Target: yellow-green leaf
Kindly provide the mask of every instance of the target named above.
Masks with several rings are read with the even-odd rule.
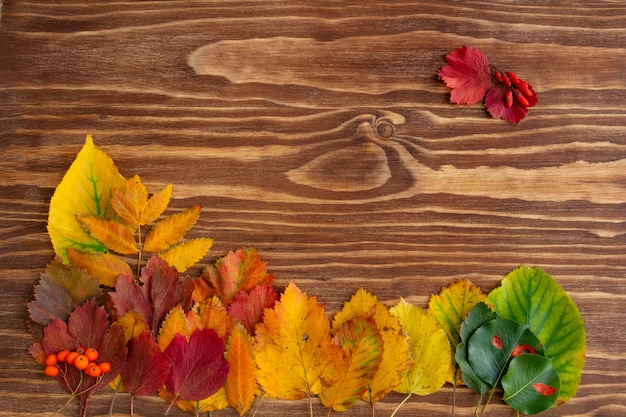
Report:
[[[88,230],[89,234],[106,246],[109,249],[121,254],[133,254],[138,252],[133,233],[127,226],[115,220],[110,220],[91,215],[85,214],[79,216],[79,220],[84,227]]]
[[[73,265],[84,270],[92,277],[98,279],[99,283],[106,286],[114,287],[118,276],[121,275],[134,275],[131,267],[123,260],[117,256],[110,253],[88,252],[81,251],[73,248],[68,248],[67,254]]]
[[[194,238],[174,246],[158,255],[171,266],[175,267],[178,272],[183,272],[195,264],[207,254],[213,243],[213,239],[207,238]]]
[[[109,217],[114,214],[109,208],[109,202],[113,188],[122,188],[127,182],[119,173],[117,168],[111,158],[105,153],[94,145],[91,135],[87,135],[85,144],[73,162],[55,191],[51,199],[50,204],[47,229],[55,252],[68,264],[67,249],[71,247],[87,251],[95,251],[102,252],[106,250],[103,244],[92,237],[84,230],[77,218],[77,214],[89,214],[101,217]]]
[[[165,250],[183,238],[187,232],[195,223],[199,217],[201,211],[201,207],[197,205],[184,211],[171,215],[155,224],[147,235],[144,241],[143,250],[149,252],[160,252]]]
[[[320,393],[319,397],[323,405],[338,411],[345,411],[357,402],[368,389],[369,382],[378,368],[382,358],[382,341],[373,322],[361,317],[350,320],[343,324],[334,335],[332,343],[341,345],[344,351],[345,365],[340,371],[337,381]]]
[[[427,395],[438,391],[446,381],[451,361],[451,350],[446,334],[433,317],[428,312],[401,299],[399,303],[390,309],[391,314],[398,318],[409,340],[413,364],[410,370],[406,372],[400,384],[393,391],[407,394]]]
[[[166,186],[163,190],[151,196],[148,200],[140,214],[140,224],[143,225],[150,224],[156,221],[166,209],[170,201],[172,193],[172,184]]]
[[[247,332],[243,325],[238,323],[234,327],[228,339],[226,350],[226,358],[229,364],[229,370],[225,384],[226,396],[230,405],[242,416],[251,406],[254,400],[255,395],[259,390],[256,380],[256,365],[254,360],[253,351],[254,339]]]
[[[140,216],[144,209],[148,199],[148,193],[139,176],[135,175],[127,181],[126,186],[122,189],[114,189],[112,194],[111,205],[120,218],[135,230],[140,224]]]
[[[429,303],[429,310],[437,322],[446,333],[451,346],[456,347],[461,340],[459,333],[461,324],[467,315],[478,302],[488,303],[486,295],[477,287],[467,279],[462,279],[441,290],[439,294],[431,296]],[[453,352],[451,355],[451,365],[448,376],[447,381],[451,383],[459,382],[460,372],[456,375],[456,363]]]

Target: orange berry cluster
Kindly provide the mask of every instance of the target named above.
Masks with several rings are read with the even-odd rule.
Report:
[[[89,376],[96,378],[103,374],[107,373],[111,370],[111,366],[109,362],[105,362],[95,363],[99,356],[98,351],[94,348],[89,348],[79,347],[73,351],[64,350],[57,353],[49,354],[45,360],[45,365],[44,374],[48,376],[55,377],[60,373],[59,363],[65,363],[68,365],[72,365],[77,369],[84,372]]]

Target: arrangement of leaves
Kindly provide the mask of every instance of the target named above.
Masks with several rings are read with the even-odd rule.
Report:
[[[138,176],[126,180],[120,175],[112,160],[89,138],[58,187],[50,203],[49,232],[57,257],[48,265],[34,291],[34,300],[29,304],[30,328],[36,341],[28,349],[35,360],[71,395],[68,401],[78,400],[86,417],[90,395],[107,386],[130,395],[130,415],[134,414],[134,397],[157,393],[172,406],[197,414],[232,407],[242,416],[265,396],[287,400],[307,398],[311,416],[315,396],[328,410],[344,411],[360,401],[369,403],[373,416],[375,404],[393,391],[407,395],[395,411],[413,395],[427,395],[437,391],[447,382],[470,387],[482,396],[500,391],[510,407],[527,414],[535,414],[572,399],[578,388],[585,356],[585,329],[577,307],[555,280],[539,268],[520,267],[502,279],[502,285],[486,295],[468,280],[459,280],[431,297],[427,310],[401,299],[390,307],[363,289],[358,289],[340,311],[327,318],[323,305],[292,282],[280,294],[274,289],[274,277],[253,247],[229,252],[201,270],[198,276],[180,275],[206,255],[213,241],[207,238],[184,239],[202,212],[199,206],[164,216],[172,194],[171,185],[150,196]],[[136,265],[126,258],[134,254]]]
[[[445,55],[449,65],[442,67],[438,73],[439,77],[451,89],[450,102],[458,104],[472,105],[483,99],[489,113],[495,118],[501,118],[510,122],[518,123],[527,116],[529,107],[535,106],[538,100],[537,95],[530,84],[517,76],[513,71],[502,72],[491,65],[486,55],[477,48],[463,46]]]

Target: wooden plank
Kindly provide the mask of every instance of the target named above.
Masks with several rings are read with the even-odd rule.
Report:
[[[0,393],[1,415],[38,415],[62,407],[67,397],[44,376],[25,351],[32,340],[24,325],[33,285],[53,255],[46,230],[48,200],[88,134],[114,159],[125,177],[138,173],[152,191],[174,183],[174,209],[201,203],[204,211],[192,234],[216,239],[206,263],[239,246],[254,245],[268,262],[281,289],[291,280],[326,304],[327,312],[337,311],[356,289],[362,286],[390,304],[402,296],[424,307],[430,294],[464,276],[489,291],[518,264],[540,265],[561,283],[579,306],[588,330],[588,356],[579,393],[572,401],[545,414],[552,416],[622,416],[626,411],[626,337],[621,325],[626,315],[626,82],[626,6],[621,2],[526,1],[522,2],[337,1],[295,2],[283,1],[43,2],[6,0],[0,10],[0,300]],[[540,100],[520,126],[491,119],[482,106],[458,107],[449,103],[448,89],[435,77],[446,53],[464,44],[481,48],[495,65],[530,80]],[[397,416],[450,416],[453,393],[448,385],[436,395],[411,399]],[[290,415],[306,413],[307,403],[263,400],[258,415]],[[151,416],[165,411],[164,401],[151,397],[136,400],[137,415]],[[473,415],[476,396],[463,388],[457,394],[455,415]],[[96,395],[88,415],[108,415],[110,392]],[[402,396],[392,394],[376,407],[376,415],[389,415]],[[490,417],[515,415],[498,401],[489,410]],[[127,415],[128,398],[122,394],[116,399],[115,415]],[[343,415],[369,415],[368,406],[361,404]],[[76,405],[70,405],[60,415],[78,415]],[[315,415],[327,413],[316,404]],[[225,410],[215,415],[237,415]]]

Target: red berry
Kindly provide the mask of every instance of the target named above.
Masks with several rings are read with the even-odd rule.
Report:
[[[502,74],[498,71],[496,70],[494,74],[495,79],[499,82],[501,82],[503,81]]]
[[[98,351],[94,348],[91,347],[86,349],[84,354],[86,355],[91,362],[95,362],[99,355]]]
[[[66,362],[71,365],[73,365],[75,360],[79,355],[76,351],[73,351],[68,354],[66,358]]]
[[[78,355],[75,359],[73,363],[73,364],[78,370],[82,370],[86,369],[90,361],[86,355]]]
[[[525,106],[529,106],[529,103],[527,99],[522,94],[517,91],[516,92],[516,98],[520,103],[521,104]]]
[[[108,373],[111,369],[111,364],[108,362],[102,362],[99,364],[100,370],[101,368],[102,373]]]
[[[504,84],[508,87],[511,87],[511,81],[507,75],[502,75],[503,80]]]
[[[45,364],[48,366],[52,366],[57,364],[58,359],[56,354],[50,354],[46,357],[45,362]]]
[[[506,74],[510,79],[513,83],[517,85],[520,81],[516,74],[512,72],[508,71]]]
[[[59,374],[59,369],[57,366],[53,365],[49,365],[45,367],[44,372],[44,373],[46,376],[55,377]]]
[[[60,362],[65,362],[70,352],[70,351],[66,349],[57,353],[57,360]]]
[[[513,95],[511,91],[509,91],[511,90],[507,91],[505,96],[506,104],[507,108],[511,108],[513,103]]]

